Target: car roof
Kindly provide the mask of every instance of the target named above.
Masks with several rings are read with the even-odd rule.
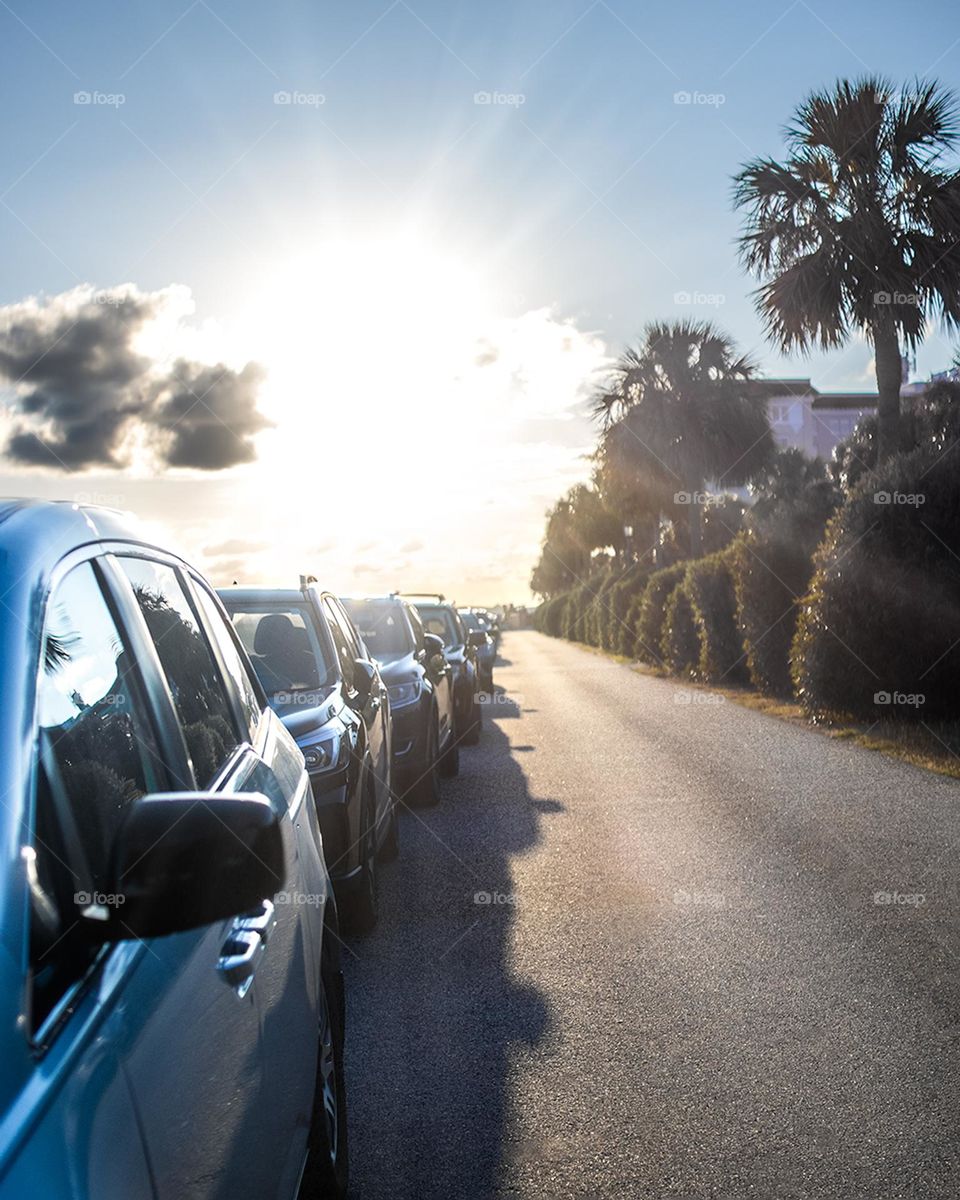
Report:
[[[225,604],[234,603],[276,603],[280,604],[303,603],[307,598],[304,592],[297,588],[285,588],[234,586],[217,589],[219,595]]]

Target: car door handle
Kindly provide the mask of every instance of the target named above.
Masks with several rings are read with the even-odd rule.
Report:
[[[224,945],[222,954],[218,962],[218,970],[228,985],[236,990],[239,997],[243,997],[249,989],[259,962],[265,950],[265,940],[258,932],[251,930],[235,930]]]
[[[276,910],[272,901],[265,899],[257,909],[237,919],[235,923],[235,930],[242,932],[257,932],[265,943],[269,937],[276,925]]]

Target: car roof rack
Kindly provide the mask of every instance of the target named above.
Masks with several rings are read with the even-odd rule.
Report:
[[[427,592],[397,592],[393,594],[407,598],[424,598],[436,600],[440,603],[446,603],[446,599],[443,593]]]
[[[305,590],[310,585],[318,582],[317,578],[311,574],[301,574],[299,577],[299,582],[300,590]]]

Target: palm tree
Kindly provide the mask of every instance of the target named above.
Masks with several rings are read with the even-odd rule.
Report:
[[[764,398],[750,385],[756,370],[749,358],[739,355],[732,341],[710,323],[685,320],[672,323],[654,323],[646,327],[640,345],[623,352],[609,379],[596,398],[595,409],[605,424],[598,455],[607,468],[633,478],[636,493],[669,513],[671,500],[684,505],[689,519],[691,555],[701,553],[701,516],[699,499],[708,480],[727,486],[742,484],[768,460],[773,448]]]
[[[789,154],[785,162],[756,158],[736,176],[735,205],[748,211],[740,250],[745,266],[763,282],[755,295],[770,338],[784,351],[839,347],[855,328],[864,331],[873,345],[877,380],[880,455],[899,450],[901,351],[915,348],[922,339],[928,317],[938,313],[951,328],[960,320],[960,173],[943,162],[959,138],[955,95],[934,83],[918,84],[911,93],[897,93],[879,76],[838,82],[833,90],[813,93],[799,108],[785,135]]]

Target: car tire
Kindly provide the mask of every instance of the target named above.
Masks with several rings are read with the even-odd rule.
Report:
[[[379,860],[384,863],[395,861],[398,857],[400,852],[399,835],[399,800],[394,800],[388,825],[387,833],[379,853]]]
[[[483,723],[483,704],[480,699],[480,692],[476,691],[473,696],[472,706],[473,710],[472,719],[468,726],[464,740],[465,744],[470,745],[475,745],[479,742]]]
[[[440,760],[440,772],[443,776],[448,778],[457,776],[459,773],[459,740],[455,735],[450,739],[450,744]]]
[[[367,786],[361,816],[360,873],[346,907],[345,914],[348,931],[352,934],[365,934],[375,927],[378,917],[378,892],[375,811],[375,800],[372,788]]]
[[[423,807],[432,807],[438,804],[440,800],[439,765],[438,760],[438,725],[436,715],[434,712],[429,719],[427,747],[421,767],[422,775],[412,786],[409,793],[413,804]]]
[[[317,1077],[308,1143],[308,1157],[296,1200],[346,1200],[349,1179],[349,1161],[343,1057],[345,1022],[343,981],[336,944],[330,936],[324,938],[322,952]]]

